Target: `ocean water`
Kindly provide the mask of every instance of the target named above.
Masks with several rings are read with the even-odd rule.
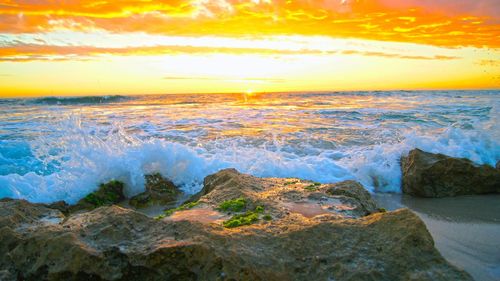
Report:
[[[20,99],[0,99],[0,197],[22,198],[35,202],[51,202],[61,200],[73,203],[95,189],[99,183],[117,179],[125,182],[127,195],[132,196],[144,190],[144,174],[158,172],[171,179],[187,192],[192,193],[200,189],[205,176],[227,167],[233,167],[242,172],[265,177],[296,177],[325,183],[353,179],[360,181],[370,192],[388,192],[399,193],[401,189],[400,157],[413,148],[467,158],[477,163],[494,165],[500,158],[500,91],[385,91],[379,92],[282,93],[264,94],[227,94],[83,97]]]

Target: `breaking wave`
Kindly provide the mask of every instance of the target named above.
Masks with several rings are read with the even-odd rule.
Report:
[[[95,104],[112,103],[121,102],[133,99],[132,97],[128,96],[114,95],[109,96],[93,96],[71,97],[47,97],[32,99],[28,100],[29,103],[45,105],[67,105],[88,104]]]
[[[31,115],[57,114],[40,123],[38,118],[23,118],[14,126],[15,115],[0,118],[0,197],[22,198],[35,202],[52,202],[62,200],[74,203],[96,188],[101,183],[115,178],[126,183],[126,194],[131,196],[144,191],[144,174],[159,172],[170,179],[188,193],[194,193],[200,189],[205,176],[230,167],[259,177],[295,177],[327,183],[350,179],[359,180],[370,192],[400,192],[401,177],[400,158],[414,148],[457,157],[465,157],[477,163],[494,165],[500,158],[500,115],[497,96],[479,105],[419,105],[413,109],[389,110],[378,108],[340,109],[308,109],[244,108],[239,103],[227,105],[226,97],[223,105],[215,103],[213,109],[204,104],[199,107],[154,106],[140,112],[142,107],[133,107],[128,111],[111,111],[102,117],[93,111],[89,114],[54,110]],[[277,116],[288,123],[274,127]],[[268,131],[254,131],[271,127]],[[281,127],[292,124],[287,130]],[[449,99],[444,99],[443,103],[449,103]]]

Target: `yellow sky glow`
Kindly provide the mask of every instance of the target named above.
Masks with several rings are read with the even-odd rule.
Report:
[[[243,92],[423,89],[500,89],[500,9],[493,0],[459,2],[448,0],[426,1],[359,0],[355,1],[317,0],[282,1],[274,0],[205,0],[143,1],[79,1],[78,5],[67,2],[39,1],[35,5],[30,1],[0,1],[0,97],[60,95],[132,94]]]

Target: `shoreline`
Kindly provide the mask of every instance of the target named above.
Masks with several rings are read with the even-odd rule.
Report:
[[[47,205],[12,199],[0,200],[0,234],[6,242],[0,264],[8,270],[0,270],[0,277],[23,279],[44,276],[51,280],[61,280],[62,276],[98,276],[100,280],[123,280],[136,275],[151,274],[151,280],[175,279],[244,280],[300,280],[314,276],[318,280],[475,280],[496,281],[500,280],[500,213],[500,194],[487,194],[499,191],[500,175],[498,168],[486,165],[476,166],[469,160],[428,153],[415,149],[402,159],[403,181],[402,189],[405,194],[371,193],[361,183],[350,180],[328,184],[295,178],[277,178],[257,177],[229,168],[205,177],[202,190],[191,196],[183,192],[169,179],[158,173],[145,175],[145,191],[132,197],[125,195],[125,184],[117,179],[100,184],[97,190],[71,205],[61,201]],[[55,236],[76,238],[66,242],[76,250],[70,258],[61,260],[49,241],[38,244],[40,235],[50,239]],[[104,258],[89,272],[84,265],[94,258],[95,253]],[[210,262],[210,266],[199,271],[195,265]],[[145,256],[151,259],[149,264],[136,263]],[[16,260],[38,260],[34,263],[19,264]],[[160,258],[164,267],[159,271],[154,271]],[[107,256],[120,256],[118,265]],[[159,207],[167,207],[160,215],[150,216],[159,211]],[[174,259],[178,252],[186,257],[182,260]],[[262,264],[263,256],[275,258]],[[110,267],[116,272],[111,274],[103,267]],[[110,224],[122,230],[111,231]],[[80,259],[89,259],[83,265]],[[264,265],[270,271],[261,271]],[[39,250],[47,253],[39,256]]]
[[[4,242],[0,247],[0,280],[34,279],[61,280],[154,280],[398,280],[474,280],[468,273],[452,265],[440,255],[423,221],[409,209],[390,211],[380,208],[362,185],[354,181],[326,184],[292,178],[262,178],[240,173],[234,169],[226,169],[205,178],[203,189],[178,208],[164,210],[164,214],[153,218],[132,209],[122,207],[116,204],[127,200],[134,205],[152,200],[158,202],[173,198],[175,186],[167,188],[168,182],[158,175],[148,177],[150,185],[146,193],[130,199],[123,196],[123,183],[112,181],[102,185],[75,205],[68,205],[61,202],[48,205],[30,203],[24,200],[6,199],[0,200],[0,239]]]
[[[498,238],[500,234],[500,195],[493,194],[487,195],[477,195],[446,198],[418,198],[400,194],[376,193],[371,195],[377,203],[389,211],[406,207],[415,213],[423,220],[434,240],[435,246],[444,258],[452,264],[468,272],[475,280],[496,281],[500,280],[500,244]]]

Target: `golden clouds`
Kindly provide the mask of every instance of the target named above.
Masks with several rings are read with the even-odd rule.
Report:
[[[342,47],[335,49],[321,49],[313,45],[311,49],[303,48],[298,48],[291,46],[270,46],[242,47],[247,41],[239,42],[240,44],[233,46],[230,44],[223,45],[211,44],[211,42],[205,42],[205,45],[194,46],[184,42],[185,45],[165,45],[143,46],[111,47],[59,45],[24,43],[20,41],[16,41],[11,45],[0,46],[0,62],[20,62],[43,61],[82,61],[109,56],[149,56],[172,55],[202,55],[213,54],[236,55],[284,56],[298,56],[349,55],[398,59],[419,60],[449,60],[460,59],[456,56],[437,55],[414,55],[391,52],[359,50],[349,49]],[[261,43],[258,41],[252,41],[256,44]]]
[[[198,36],[239,36],[286,35],[318,35],[345,38],[354,38],[427,44],[450,47],[463,46],[487,47],[500,48],[500,26],[498,16],[487,14],[482,6],[474,5],[470,13],[461,6],[453,11],[453,1],[429,1],[349,0],[199,0],[148,1],[140,0],[114,1],[0,1],[0,33],[23,33],[46,32],[57,30],[104,30],[115,33],[142,32],[152,34]],[[492,0],[472,1],[461,2],[485,2],[492,3]]]
[[[231,92],[248,90],[265,91],[451,88],[499,88],[500,34],[500,7],[497,0],[206,0],[125,0],[121,1],[55,0],[0,0],[0,94],[81,94],[193,92]]]

